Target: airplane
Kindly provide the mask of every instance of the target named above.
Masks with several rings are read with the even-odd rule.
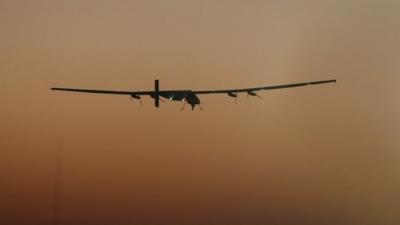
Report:
[[[161,96],[162,97],[171,101],[181,101],[185,103],[181,110],[185,110],[184,109],[187,104],[191,105],[193,111],[198,104],[201,110],[202,109],[200,100],[198,95],[209,94],[226,94],[229,96],[237,99],[239,93],[247,93],[248,96],[255,96],[261,98],[256,92],[258,91],[279,89],[299,87],[303,86],[324,84],[331,83],[336,83],[336,80],[326,80],[305,82],[299,83],[295,83],[261,87],[238,89],[214,90],[197,91],[187,90],[160,90],[159,85],[159,80],[154,80],[154,91],[123,91],[101,90],[86,89],[64,88],[54,87],[50,90],[57,91],[79,92],[88,93],[104,94],[121,95],[127,95],[134,99],[141,100],[141,96],[149,96],[154,99],[154,106],[158,108],[160,105]]]

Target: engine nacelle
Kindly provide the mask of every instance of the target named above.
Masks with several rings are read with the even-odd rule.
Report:
[[[236,97],[239,95],[237,93],[231,92],[226,93],[231,97],[237,98]]]
[[[132,98],[140,100],[141,98],[141,96],[135,95],[131,95]]]
[[[254,96],[258,96],[255,92],[251,91],[246,92],[249,94],[247,95]]]

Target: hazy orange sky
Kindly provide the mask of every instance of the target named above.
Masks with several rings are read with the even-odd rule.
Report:
[[[398,136],[400,129],[400,75],[400,2],[387,0],[230,1],[226,0],[201,1],[43,0],[0,0],[0,220],[2,224],[124,225],[189,224],[243,225],[264,224],[325,224],[396,225],[400,223],[400,143]],[[52,86],[122,90],[152,90],[154,78],[161,79],[161,89],[203,89],[236,88],[338,78],[338,84],[261,92],[264,99],[240,97],[237,106],[232,98],[222,95],[202,97],[205,111],[180,111],[181,103],[162,103],[161,108],[155,109],[150,98],[144,99],[142,107],[125,96],[114,96],[50,92]]]

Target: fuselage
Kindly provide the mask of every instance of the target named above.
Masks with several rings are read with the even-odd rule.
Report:
[[[200,101],[199,97],[190,90],[185,90],[187,91],[182,91],[160,92],[160,96],[171,101],[180,101],[185,102],[191,105],[192,109],[194,110],[196,105],[200,105],[201,101]]]

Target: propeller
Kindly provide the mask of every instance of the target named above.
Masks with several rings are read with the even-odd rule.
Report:
[[[233,92],[228,92],[227,94],[231,97],[235,98],[235,104],[237,104],[238,94],[239,93]]]
[[[187,104],[187,101],[184,101],[184,104],[182,108],[181,109],[182,112],[185,108]]]

